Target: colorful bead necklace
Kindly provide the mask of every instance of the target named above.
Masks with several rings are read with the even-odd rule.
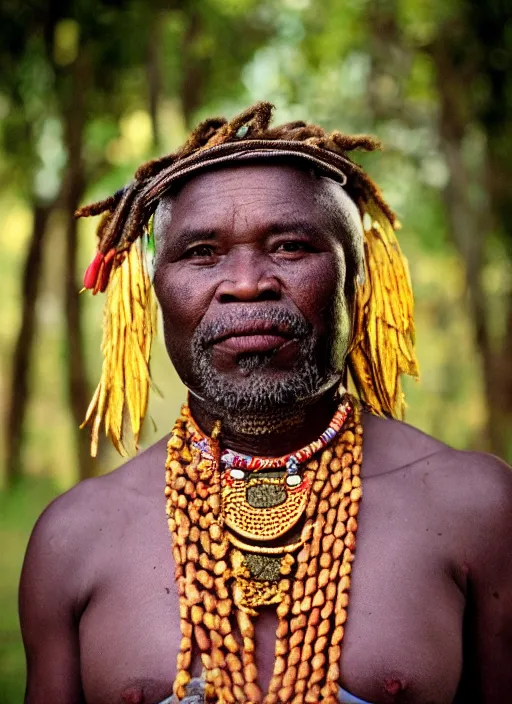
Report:
[[[350,401],[345,400],[338,408],[329,425],[319,438],[297,451],[277,458],[252,456],[240,453],[227,448],[221,452],[221,462],[226,466],[240,469],[248,472],[260,470],[268,470],[286,467],[287,471],[292,474],[297,472],[300,464],[306,463],[315,454],[332,442],[342,427],[351,409]]]

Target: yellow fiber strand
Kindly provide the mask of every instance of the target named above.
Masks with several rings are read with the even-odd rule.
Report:
[[[91,455],[97,455],[100,427],[104,426],[105,432],[121,455],[127,455],[123,434],[123,427],[128,421],[136,446],[138,441],[147,406],[151,381],[149,366],[152,339],[156,331],[156,302],[142,251],[140,240],[136,240],[125,255],[115,262],[106,292],[106,300],[103,319],[103,334],[101,346],[103,361],[101,376],[82,426],[92,424],[91,443]]]
[[[122,435],[125,386],[125,376],[124,363],[126,339],[126,325],[123,307],[119,305],[121,296],[120,286],[117,286],[112,297],[112,310],[119,309],[119,316],[112,315],[112,323],[118,327],[118,337],[111,340],[110,347],[112,358],[112,368],[111,378],[115,379],[115,383],[110,385],[110,397],[109,410],[111,411],[110,420],[110,426],[105,421],[105,432],[112,440],[118,451],[124,456],[128,454],[121,440]]]
[[[418,366],[414,350],[413,297],[407,263],[400,249],[392,224],[375,202],[371,201],[363,205],[365,229],[365,283],[359,287],[353,340],[348,360],[353,379],[360,395],[372,411],[380,415],[385,414],[401,418],[405,407],[400,380],[401,374],[408,374],[414,377],[418,376]]]

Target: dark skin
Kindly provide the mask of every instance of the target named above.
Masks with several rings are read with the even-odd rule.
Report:
[[[481,454],[456,451],[403,423],[364,414],[363,502],[361,508],[349,614],[341,663],[343,687],[373,704],[505,704],[512,693],[512,530],[512,473],[499,459]],[[85,481],[57,500],[46,510],[35,528],[25,559],[20,592],[21,621],[28,662],[27,704],[155,704],[170,695],[179,641],[178,605],[163,497],[166,438],[108,476]],[[167,346],[181,377],[193,385],[190,363],[190,338],[201,319],[223,314],[227,307],[280,305],[301,313],[314,328],[320,351],[329,334],[326,301],[334,295],[346,297],[347,320],[352,306],[350,282],[358,272],[342,241],[351,226],[357,233],[357,212],[340,187],[290,166],[256,165],[204,173],[191,179],[172,199],[172,219],[161,210],[162,243],[155,284],[165,317]],[[247,437],[226,420],[223,438],[232,448],[272,455],[295,449],[321,433],[332,410],[334,370],[342,371],[341,329],[332,366],[333,376],[305,410],[297,425],[273,436]],[[257,660],[264,689],[272,672],[275,617],[271,611],[262,614],[257,625]],[[205,248],[185,257],[171,251],[182,234],[199,225],[215,231],[214,254]],[[287,230],[276,248],[274,225],[288,221],[290,214],[311,225],[307,234]],[[243,382],[228,346],[214,353],[214,363]],[[205,431],[214,421],[207,402],[193,395],[192,410]],[[287,348],[284,342],[268,375],[286,374]],[[219,261],[202,262],[207,251]]]

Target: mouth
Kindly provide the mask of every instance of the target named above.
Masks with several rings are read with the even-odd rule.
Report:
[[[292,340],[293,336],[286,327],[273,324],[266,321],[246,321],[235,328],[224,332],[213,339],[211,345],[218,349],[234,354],[263,353],[276,350]]]

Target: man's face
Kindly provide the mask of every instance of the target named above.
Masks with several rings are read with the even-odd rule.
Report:
[[[211,405],[212,410],[227,414],[262,413],[292,404],[309,403],[340,381],[350,336],[353,293],[362,255],[362,232],[357,208],[338,184],[291,165],[259,164],[209,170],[191,178],[174,194],[161,202],[154,217],[157,246],[155,289],[162,308],[166,346],[177,371],[188,388]]]

